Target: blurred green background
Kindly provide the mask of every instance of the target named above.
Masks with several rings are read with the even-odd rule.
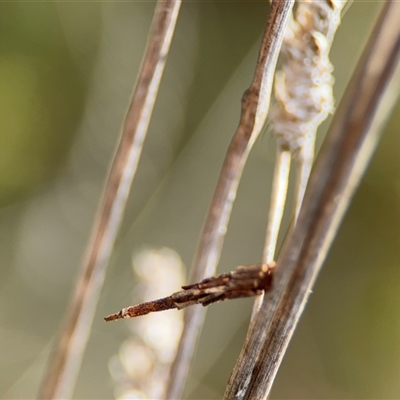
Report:
[[[0,3],[0,397],[6,399],[30,399],[36,396],[46,363],[73,287],[102,186],[143,53],[155,2]],[[78,399],[110,399],[114,390],[107,365],[129,333],[125,323],[105,324],[101,317],[130,304],[133,284],[132,255],[144,247],[170,247],[178,252],[185,264],[189,265],[227,146],[238,122],[241,95],[251,81],[267,10],[267,2],[191,1],[184,2],[138,172],[107,277],[74,397]],[[278,374],[271,398],[353,399],[358,398],[400,398],[400,142],[395,132],[400,123],[399,106],[388,125],[381,144],[351,206]],[[268,129],[256,143],[243,176],[218,271],[230,271],[238,265],[259,262],[262,252],[275,144]],[[210,307],[191,373],[185,398],[220,399],[245,336],[252,300],[237,300]],[[346,11],[332,51],[336,79],[335,96],[340,98],[382,3],[354,1]]]

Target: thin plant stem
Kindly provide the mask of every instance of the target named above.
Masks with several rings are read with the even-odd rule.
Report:
[[[343,216],[378,143],[383,126],[399,95],[398,90],[400,79],[400,26],[397,19],[400,14],[400,2],[388,1],[383,5],[383,9],[361,59],[336,113],[312,171],[296,226],[291,234],[287,236],[277,261],[278,267],[274,280],[274,287],[270,295],[266,295],[248,335],[244,346],[229,381],[224,399],[264,399],[268,396],[278,369],[298,321],[303,311],[314,282],[337,231]]]
[[[159,0],[156,7],[148,42],[135,90],[123,124],[122,133],[103,192],[81,270],[73,298],[69,306],[66,323],[51,359],[43,381],[39,395],[40,399],[68,399],[72,395],[91,327],[99,296],[104,280],[105,273],[124,212],[132,181],[136,171],[165,64],[181,4],[181,0]]]
[[[214,274],[218,263],[238,185],[249,153],[255,141],[263,127],[268,113],[274,72],[286,25],[293,6],[294,0],[280,0],[272,3],[258,58],[255,74],[249,89],[243,94],[241,116],[239,124],[228,149],[201,236],[192,268],[191,282],[196,282]],[[170,399],[177,399],[181,397],[187,376],[189,367],[205,313],[204,308],[196,306],[186,310],[184,320],[185,324],[175,361],[172,368],[165,398]]]
[[[296,222],[314,159],[315,140],[318,127],[326,118],[333,109],[334,100],[332,90],[334,80],[331,73],[333,68],[329,60],[329,52],[336,30],[340,23],[340,14],[345,2],[341,0],[314,2],[310,0],[304,0],[297,8],[295,13],[291,16],[285,33],[281,51],[283,58],[281,69],[275,73],[275,96],[276,102],[271,111],[271,120],[278,145],[278,154],[274,172],[274,179],[271,191],[270,208],[264,249],[263,262],[270,263],[275,257],[275,252],[284,209],[286,201],[291,156],[296,160],[296,173],[295,202],[291,228],[292,230]],[[256,300],[253,309],[252,320],[260,305],[264,296],[259,296]],[[286,154],[285,163],[279,158]],[[286,188],[281,193],[280,188]],[[276,179],[285,180],[280,182]]]
[[[288,188],[289,176],[291,161],[291,155],[290,151],[279,146],[278,147],[275,162],[273,181],[272,183],[271,192],[273,196],[271,194],[270,206],[268,216],[268,225],[266,235],[263,258],[263,262],[268,263],[274,260],[279,232],[285,206]]]
[[[312,166],[314,159],[315,137],[313,137],[305,141],[304,145],[301,147],[296,155],[296,187],[295,191],[296,195],[294,211],[294,220],[297,220],[300,209],[303,199],[304,195],[311,171]]]
[[[274,260],[278,238],[286,202],[288,188],[291,159],[291,152],[278,144],[276,154],[273,178],[271,189],[270,205],[268,215],[268,220],[263,257],[263,263],[269,264]],[[262,294],[256,298],[253,310],[253,318],[261,303],[264,295]]]
[[[316,134],[319,126],[334,109],[333,86],[334,80],[332,75],[333,67],[329,59],[329,54],[335,33],[340,23],[342,9],[348,3],[343,0],[324,0],[317,2],[310,0],[303,0],[298,6],[288,25],[282,46],[282,60],[281,70],[277,71],[275,79],[275,92],[276,104],[271,113],[271,120],[276,138],[282,147],[289,148],[297,162],[297,174],[294,222],[297,218],[313,161]]]

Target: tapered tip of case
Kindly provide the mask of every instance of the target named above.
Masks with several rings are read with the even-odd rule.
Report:
[[[121,313],[122,312],[117,312],[119,313],[115,313],[105,317],[104,316],[104,320],[108,322],[109,321],[117,320],[122,318]]]

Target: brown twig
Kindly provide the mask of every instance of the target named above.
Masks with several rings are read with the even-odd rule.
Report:
[[[195,282],[214,274],[219,258],[237,189],[248,155],[255,141],[264,125],[269,108],[273,76],[287,21],[295,0],[280,0],[272,3],[253,80],[249,88],[243,95],[241,118],[237,129],[228,149],[204,227],[200,239],[196,255],[193,263],[191,280]],[[179,347],[177,356],[172,368],[166,395],[166,399],[176,399],[181,397],[196,342],[204,316],[204,309],[197,307],[186,310],[184,328]]]
[[[384,4],[383,10],[344,97],[340,104],[311,175],[297,223],[291,235],[287,237],[279,257],[274,288],[270,296],[266,296],[252,326],[226,389],[225,399],[263,399],[268,395],[286,349],[303,310],[312,286],[332,242],[347,207],[376,147],[382,127],[397,99],[400,70],[398,66],[400,55],[400,27],[398,23],[400,12],[400,2],[389,1]],[[394,96],[393,86],[397,92]]]
[[[65,326],[44,378],[39,397],[43,399],[66,399],[71,397],[89,334],[99,295],[104,279],[106,269],[124,211],[131,184],[136,171],[147,130],[170,45],[180,7],[182,0],[158,0],[146,51],[134,93],[123,125],[121,137],[112,164],[99,207],[79,279],[77,283],[75,293],[71,302]]]
[[[137,317],[145,315],[149,313],[172,309],[176,309],[180,310],[195,304],[200,304],[205,306],[228,299],[234,299],[258,295],[270,289],[275,262],[268,264],[257,264],[237,267],[234,271],[207,278],[198,283],[182,286],[183,291],[175,292],[170,296],[128,307],[123,309],[118,312],[105,317],[105,321],[112,321],[120,319]]]

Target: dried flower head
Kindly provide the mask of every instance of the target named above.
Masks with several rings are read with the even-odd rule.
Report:
[[[306,0],[299,3],[294,16],[290,21],[286,30],[281,52],[283,58],[281,70],[276,72],[275,81],[275,91],[276,105],[271,114],[274,131],[282,148],[289,149],[293,152],[302,147],[307,139],[313,140],[318,127],[334,109],[334,100],[332,90],[334,79],[332,75],[333,67],[329,59],[329,52],[334,34],[340,22],[340,13],[346,1],[330,0],[314,1]]]

